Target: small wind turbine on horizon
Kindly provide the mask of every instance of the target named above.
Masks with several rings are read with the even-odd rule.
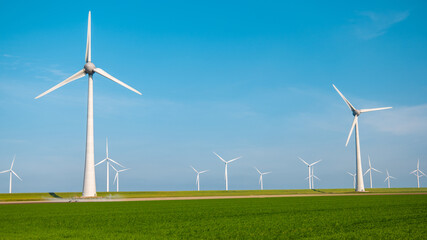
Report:
[[[102,160],[96,164],[95,163],[95,167],[102,163],[106,161],[107,169],[107,182],[106,184],[107,192],[109,192],[109,169],[111,164],[110,162],[114,163],[118,165],[123,168],[125,168],[124,166],[115,161],[110,158],[109,159],[108,144],[108,138],[106,138],[106,158]]]
[[[255,167],[256,171],[260,174],[259,183],[262,191],[263,189],[263,175],[266,175],[272,172],[264,172],[264,173],[260,171]]]
[[[365,172],[364,176],[365,175],[369,172],[370,176],[370,186],[371,190],[373,188],[372,179],[372,170],[373,170],[379,173],[383,173],[382,172],[376,169],[371,166],[370,156],[368,154],[369,169]]]
[[[241,156],[230,160],[228,161],[226,161],[216,153],[214,152],[213,152],[219,159],[225,163],[225,179],[226,187],[226,191],[228,191],[228,173],[227,168],[228,170],[228,164],[232,162],[241,158]]]
[[[353,177],[353,188],[355,188],[356,178],[356,174],[353,174],[349,172],[347,172],[349,175]]]
[[[7,170],[0,172],[0,174],[9,172],[10,183],[9,184],[9,193],[12,193],[12,174],[16,176],[19,180],[23,181],[13,170],[14,160],[15,162],[16,154],[13,158],[13,160],[11,166],[9,170]]]
[[[425,176],[427,175],[423,173],[419,168],[419,160],[418,158],[417,165],[417,169],[411,172],[410,174],[414,174],[417,178],[417,187],[420,188],[420,183],[419,178],[423,176]]]
[[[197,174],[196,181],[198,191],[200,191],[200,174],[204,173],[208,171],[210,170],[208,170],[200,171],[200,172],[195,169],[194,167],[190,166]]]
[[[37,99],[67,84],[85,76],[88,75],[88,94],[87,117],[86,147],[85,160],[85,167],[83,189],[82,193],[83,197],[96,197],[96,191],[95,169],[94,164],[94,135],[93,112],[93,75],[97,73],[126,88],[140,95],[140,92],[112,76],[100,68],[97,68],[91,61],[91,13],[89,10],[88,18],[87,39],[84,68],[68,78],[34,98]]]
[[[369,109],[361,109],[359,110],[355,108],[333,84],[332,84],[335,89],[350,109],[351,110],[354,117],[350,132],[347,139],[346,146],[347,146],[354,129],[355,129],[355,133],[356,155],[356,186],[355,190],[359,192],[361,191],[365,191],[363,177],[363,173],[361,159],[360,149],[359,134],[358,117],[363,113],[375,111],[384,110],[392,108],[392,107],[375,108]]]
[[[390,179],[396,179],[396,178],[390,175],[389,174],[388,170],[386,168],[386,172],[387,176],[385,180],[384,181],[384,182],[388,181],[388,188],[390,188]]]
[[[110,166],[116,171],[115,177],[113,183],[114,184],[117,180],[117,192],[119,192],[119,173],[122,172],[129,170],[131,168],[126,169],[118,170],[116,168],[115,169],[113,165]]]
[[[319,160],[313,163],[309,164],[300,157],[298,157],[306,166],[307,164],[308,170],[308,177],[306,179],[308,178],[309,182],[309,189],[312,189],[313,183],[313,179],[312,168],[313,166],[323,160]],[[317,176],[316,178],[318,179]]]

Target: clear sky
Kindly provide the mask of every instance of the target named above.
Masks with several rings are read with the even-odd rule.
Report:
[[[14,154],[16,154],[15,170],[25,181],[13,180],[14,192],[81,191],[83,179],[87,104],[87,78],[82,78],[37,100],[33,98],[81,69],[84,64],[88,11],[92,10],[92,59],[95,65],[142,92],[140,96],[99,75],[94,75],[95,162],[105,158],[105,138],[109,137],[110,157],[132,169],[120,175],[121,190],[195,190],[195,174],[189,166],[210,171],[201,176],[201,189],[224,189],[224,165],[211,151],[215,151],[227,159],[244,156],[229,166],[229,189],[258,189],[258,174],[253,167],[274,173],[264,176],[264,189],[307,188],[307,168],[297,159],[298,155],[310,162],[323,159],[315,168],[315,174],[322,180],[314,182],[317,188],[352,188],[352,177],[345,172],[355,172],[354,137],[346,148],[345,143],[352,121],[352,114],[332,87],[333,82],[357,108],[367,108],[393,106],[392,110],[362,114],[359,121],[363,170],[367,169],[367,158],[369,153],[374,167],[395,176],[392,187],[416,187],[416,178],[408,173],[415,169],[418,157],[422,171],[427,172],[427,8],[425,1],[342,1],[291,3],[280,1],[192,1],[163,1],[106,3],[102,1],[35,1],[0,1],[0,171],[8,169]],[[105,165],[96,166],[97,191],[105,191]],[[8,192],[8,175],[3,173],[0,177],[0,192]],[[384,174],[374,174],[374,187],[385,187]],[[427,186],[427,178],[422,178],[421,184]],[[365,176],[365,187],[369,184]]]

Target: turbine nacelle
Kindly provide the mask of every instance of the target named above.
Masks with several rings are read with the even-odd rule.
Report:
[[[352,110],[353,116],[359,116],[361,113],[361,111],[356,109],[354,109]]]
[[[95,72],[96,67],[95,66],[92,62],[87,62],[84,66],[84,71],[86,74],[93,75]]]

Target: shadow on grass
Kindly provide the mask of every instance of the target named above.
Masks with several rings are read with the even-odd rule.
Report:
[[[63,198],[57,195],[57,194],[53,192],[49,192],[50,195],[55,198],[61,198],[59,199]]]

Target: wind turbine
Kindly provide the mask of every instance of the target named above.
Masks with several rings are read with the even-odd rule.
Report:
[[[213,152],[219,159],[225,163],[225,177],[226,187],[226,191],[228,191],[228,175],[227,171],[228,167],[228,164],[236,160],[241,158],[241,156],[230,160],[228,161],[226,161],[216,153],[214,152]]]
[[[389,174],[388,170],[386,169],[387,176],[385,180],[384,181],[384,182],[388,181],[388,188],[390,188],[390,179],[396,179],[396,178],[390,175]]]
[[[425,176],[427,175],[423,173],[419,168],[419,160],[418,158],[417,165],[417,169],[411,172],[410,174],[415,174],[413,175],[417,176],[417,187],[420,188],[420,183],[419,178],[423,176]]]
[[[356,178],[356,174],[353,174],[349,172],[347,172],[349,175],[353,177],[353,188],[355,188]]]
[[[106,161],[107,169],[107,192],[109,192],[109,174],[110,162],[114,163],[124,168],[125,168],[124,166],[115,161],[110,158],[109,159],[108,150],[108,137],[106,140],[106,158],[94,165],[96,166],[104,162],[105,161]]]
[[[352,134],[354,128],[355,128],[355,132],[356,154],[356,187],[355,191],[365,191],[363,179],[363,174],[362,167],[360,150],[359,135],[358,118],[361,113],[363,113],[381,110],[390,109],[391,107],[376,108],[368,109],[361,109],[359,110],[355,108],[333,84],[332,84],[336,91],[337,91],[344,101],[348,106],[352,112],[354,118],[350,132],[347,139],[346,146],[347,146],[350,138]]]
[[[115,169],[113,165],[110,166],[116,171],[115,177],[113,183],[114,184],[117,180],[117,192],[119,192],[119,173],[122,172],[129,170],[129,168],[127,169],[117,170],[116,167]]]
[[[260,174],[259,183],[261,187],[261,190],[263,190],[263,175],[265,175],[270,173],[272,172],[266,172],[264,173],[260,172],[255,166],[256,171]]]
[[[309,189],[312,189],[312,182],[313,184],[312,177],[312,169],[311,171],[312,166],[313,166],[319,162],[323,160],[319,160],[311,164],[309,164],[305,161],[302,158],[298,157],[303,163],[307,165],[308,169],[308,175],[309,185]]]
[[[12,174],[14,174],[19,180],[24,181],[13,171],[12,167],[13,168],[14,163],[16,155],[13,158],[13,160],[11,166],[9,170],[7,170],[0,172],[0,174],[4,173],[9,172],[10,183],[9,184],[9,193],[12,193]]]
[[[95,167],[94,169],[94,135],[93,112],[93,74],[97,73],[119,84],[140,95],[140,92],[117,79],[100,68],[97,68],[91,61],[91,13],[89,10],[88,20],[87,39],[85,59],[85,64],[83,69],[36,97],[35,100],[69,83],[85,76],[88,75],[88,97],[87,118],[87,122],[85,164],[84,179],[82,197],[96,197]]]
[[[197,174],[196,181],[197,187],[199,192],[200,190],[200,176],[199,178],[200,174],[201,174],[206,172],[210,170],[206,170],[198,172],[194,167],[190,166]]]
[[[369,171],[370,177],[370,187],[372,190],[372,170],[376,171],[376,172],[380,173],[382,172],[376,169],[371,166],[371,163],[369,155],[368,154],[369,168],[365,173],[364,175],[366,175]]]

